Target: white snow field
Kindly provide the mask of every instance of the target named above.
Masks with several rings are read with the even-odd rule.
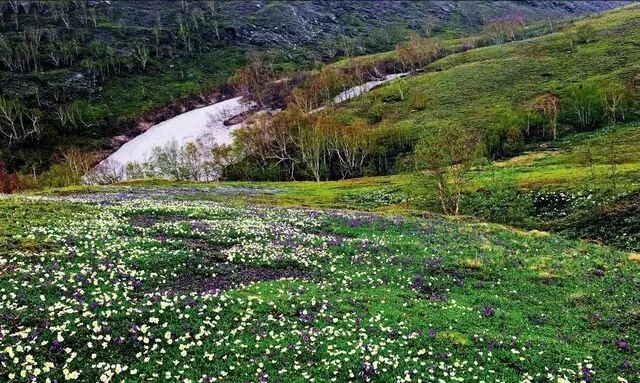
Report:
[[[237,97],[184,113],[153,126],[143,133],[126,143],[102,162],[125,167],[129,163],[144,163],[149,160],[155,147],[163,147],[173,142],[181,146],[207,136],[213,139],[218,144],[231,144],[231,133],[243,124],[238,124],[230,126],[224,126],[223,121],[247,111],[251,108],[252,104],[241,102],[241,97]]]
[[[143,133],[125,144],[100,163],[96,168],[104,167],[121,174],[123,179],[127,178],[125,170],[128,164],[132,163],[141,164],[147,163],[151,158],[154,148],[163,147],[174,144],[180,147],[204,139],[209,142],[221,145],[232,143],[231,132],[241,127],[242,123],[229,126],[224,126],[223,121],[247,111],[253,107],[252,103],[243,102],[241,97],[237,97],[184,113],[153,126]],[[371,81],[349,89],[336,96],[333,101],[337,104],[356,97],[373,89],[378,86],[408,74],[409,73],[389,74],[378,80]],[[322,107],[310,113],[312,113],[325,109]]]
[[[391,74],[387,75],[380,80],[376,80],[370,81],[355,87],[349,89],[337,95],[334,99],[334,103],[339,103],[356,97],[371,90],[376,87],[393,80],[407,75],[409,73],[399,73],[395,74]]]

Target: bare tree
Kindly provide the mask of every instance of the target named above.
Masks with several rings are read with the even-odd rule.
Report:
[[[161,18],[159,12],[157,12],[156,15],[156,20],[155,24],[153,28],[153,32],[155,41],[155,54],[157,58],[161,57],[162,53],[160,46],[160,39],[162,32],[162,27]]]
[[[60,149],[60,154],[66,165],[72,170],[74,178],[80,179],[81,177],[90,172],[95,159],[95,157],[92,153],[85,152],[76,147],[72,147],[65,149]]]
[[[97,27],[97,21],[98,17],[97,10],[94,8],[90,8],[89,11],[89,17],[93,24],[95,30]]]
[[[100,163],[92,169],[83,177],[83,181],[88,184],[111,184],[119,182],[125,179],[125,168],[120,164],[114,161],[107,159]]]
[[[426,37],[428,37],[432,36],[435,26],[436,28],[437,23],[439,20],[438,18],[432,15],[427,15],[423,18],[422,23],[422,29]]]
[[[418,166],[427,170],[434,178],[438,197],[444,214],[451,215],[456,215],[460,214],[462,194],[467,182],[466,176],[471,164],[479,156],[480,142],[480,134],[476,131],[469,131],[456,127],[446,127],[425,135],[415,151]]]
[[[317,181],[321,181],[322,171],[322,166],[325,162],[326,154],[326,141],[324,128],[321,124],[315,123],[308,124],[299,123],[297,127],[297,132],[294,139],[295,144],[300,154],[302,163],[311,177]]]
[[[7,3],[0,1],[0,26],[3,30],[5,28],[4,17],[4,15],[6,11],[8,8],[8,3]]]
[[[190,54],[193,48],[192,45],[191,32],[188,23],[183,18],[181,14],[177,14],[179,27],[178,28],[178,33],[184,45],[187,49]]]
[[[19,28],[19,22],[18,18],[20,3],[18,0],[9,0],[8,3],[11,8],[14,21],[15,29],[18,30]]]
[[[329,150],[334,154],[338,161],[342,178],[350,178],[361,175],[363,165],[370,152],[371,146],[371,133],[367,126],[362,121],[356,122],[347,126],[342,126],[335,121],[328,122],[330,133],[328,136]]]
[[[554,141],[557,139],[557,122],[559,114],[561,109],[560,104],[560,99],[556,96],[548,92],[547,94],[540,96],[534,100],[533,106],[535,110],[543,114],[547,121],[546,126],[551,131],[551,135]]]
[[[70,22],[69,15],[63,10],[62,9],[59,15],[61,20],[64,24],[67,30],[71,29],[70,28]]]
[[[209,10],[209,14],[216,38],[220,41],[220,33],[219,12],[219,8],[218,1],[213,0],[205,2],[208,10]]]
[[[297,108],[292,107],[274,116],[270,116],[266,113],[259,115],[253,122],[234,132],[235,141],[239,146],[238,151],[248,156],[253,156],[258,161],[265,164],[272,160],[277,164],[285,167],[288,179],[294,179],[295,166],[299,160],[294,156],[295,136],[295,132],[298,130],[297,121],[306,118],[306,114]],[[302,117],[299,113],[304,113]]]
[[[133,47],[133,57],[138,61],[141,67],[144,72],[149,59],[149,50],[144,42],[136,42]]]
[[[16,70],[16,68],[13,50],[9,45],[6,39],[3,35],[0,35],[0,61],[12,72]]]

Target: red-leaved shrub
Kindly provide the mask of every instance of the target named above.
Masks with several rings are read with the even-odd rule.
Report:
[[[17,191],[21,189],[21,183],[19,178],[16,174],[12,174],[8,172],[6,165],[2,162],[0,162],[0,193],[9,194]]]

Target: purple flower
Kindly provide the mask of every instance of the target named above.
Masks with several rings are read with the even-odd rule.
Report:
[[[486,305],[483,310],[483,315],[486,317],[490,317],[494,315],[495,313],[495,308],[490,305]]]
[[[586,383],[591,383],[593,380],[593,373],[589,368],[585,367],[581,369],[582,380]]]
[[[61,342],[60,342],[56,339],[55,338],[52,342],[50,349],[51,352],[58,352],[61,348]]]
[[[617,348],[622,351],[628,351],[629,349],[629,345],[627,341],[623,339],[618,339],[620,340],[617,340],[615,344],[616,344]]]
[[[623,361],[619,368],[622,369],[627,369],[631,368],[632,365],[630,361],[628,360],[624,360],[626,361]]]
[[[420,274],[419,275],[418,274],[411,285],[412,289],[420,289],[422,286],[424,279],[424,275]]]
[[[315,320],[315,315],[301,312],[298,317],[302,322],[307,323],[311,322]]]
[[[362,362],[361,365],[360,373],[365,381],[370,381],[376,373],[374,366],[370,363],[368,362]]]

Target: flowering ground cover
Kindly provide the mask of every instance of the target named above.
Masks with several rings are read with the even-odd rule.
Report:
[[[0,199],[0,381],[169,382],[640,382],[640,256],[542,233],[515,231],[501,226],[434,219],[388,217],[353,211],[285,208],[213,201],[185,188],[179,190],[140,188],[118,192],[48,197],[16,197]]]

